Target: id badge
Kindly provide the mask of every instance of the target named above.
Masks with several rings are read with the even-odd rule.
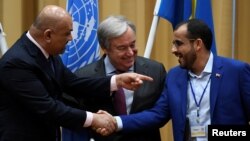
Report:
[[[205,126],[191,126],[191,137],[202,137],[206,136],[206,130]]]
[[[192,113],[190,118],[191,120],[191,125],[190,129],[191,131],[191,137],[205,137],[206,135],[206,127],[201,125],[200,126],[199,118],[196,113]]]

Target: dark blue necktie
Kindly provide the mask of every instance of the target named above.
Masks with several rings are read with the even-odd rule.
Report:
[[[53,61],[53,57],[51,56],[50,55],[48,59],[52,72],[55,73],[55,70]]]

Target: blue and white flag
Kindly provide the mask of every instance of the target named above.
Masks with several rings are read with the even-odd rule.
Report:
[[[216,44],[214,30],[213,18],[212,7],[211,0],[196,0],[195,14],[195,18],[203,20],[209,27],[211,30],[213,34],[213,40],[211,50],[214,54],[217,54],[216,48]]]
[[[155,9],[154,14],[159,16],[167,20],[172,23],[173,29],[179,22],[189,19],[192,13],[192,0],[157,0],[155,7]]]
[[[98,0],[68,0],[67,3],[67,11],[72,15],[73,23],[73,33],[72,31],[73,40],[68,43],[64,54],[61,56],[64,64],[73,72],[74,72],[79,68],[85,66],[85,65],[97,60],[100,58],[100,51],[98,43],[97,34],[97,28],[99,23],[98,6]]]
[[[216,48],[216,44],[214,31],[213,18],[212,9],[211,0],[194,0],[194,4],[192,6],[192,0],[157,0],[154,13],[158,16],[163,18],[167,20],[172,24],[173,28],[180,22],[187,20],[193,16],[195,18],[203,20],[210,28],[213,34],[213,41],[212,45],[211,50],[214,54],[217,54]],[[192,9],[194,9],[194,13],[192,13]]]
[[[98,0],[67,0],[67,11],[71,14],[73,21],[73,33],[72,31],[73,40],[68,43],[65,52],[61,57],[64,64],[73,72],[82,67],[93,62],[98,60],[100,57],[100,51],[98,43],[97,34],[97,29],[99,24],[98,5]],[[76,131],[67,129],[62,127],[62,141],[90,141],[90,134],[87,128],[83,129]]]

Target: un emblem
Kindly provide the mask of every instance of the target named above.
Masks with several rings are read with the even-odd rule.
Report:
[[[97,37],[97,27],[99,23],[98,20],[98,5],[97,0],[86,0],[82,1],[78,0],[75,0],[68,3],[67,8],[69,12],[72,16],[73,24],[73,30],[72,32],[73,40],[68,43],[65,52],[62,56],[62,59],[65,65],[73,72],[79,68],[83,66],[99,59],[99,49]]]

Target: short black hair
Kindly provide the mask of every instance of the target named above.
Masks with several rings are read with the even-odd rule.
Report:
[[[186,21],[184,21],[182,22],[177,25],[176,26],[174,30],[174,31],[178,29],[181,26],[185,24],[187,24],[187,38],[191,39],[195,39],[200,38],[203,42],[207,50],[210,50],[211,48],[213,37],[212,31],[211,30],[206,23],[199,19],[190,19]]]

